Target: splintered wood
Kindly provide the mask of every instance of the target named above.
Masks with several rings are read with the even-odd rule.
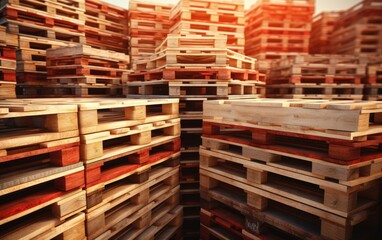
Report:
[[[314,239],[349,239],[367,225],[380,199],[380,189],[382,176],[381,125],[381,102],[307,100],[254,99],[256,100],[235,100],[205,101],[203,112],[203,135],[200,150],[200,185],[201,197],[204,202],[202,213],[203,219],[202,225],[207,234],[216,233],[211,217],[217,216],[213,211],[218,206],[217,201],[240,212],[248,225],[241,227],[241,234],[249,230],[259,236],[266,233],[261,226],[267,223],[299,238]],[[227,230],[232,229],[232,225],[241,223],[240,222],[222,225]],[[370,225],[370,234],[377,233],[376,225]],[[296,219],[296,215],[308,224],[301,225]],[[209,216],[210,220],[205,222]]]

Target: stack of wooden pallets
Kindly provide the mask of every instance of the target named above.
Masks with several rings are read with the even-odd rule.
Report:
[[[178,4],[171,10],[171,24],[170,33],[175,34],[196,34],[206,36],[211,36],[222,35],[227,36],[227,47],[230,49],[242,54],[244,53],[244,1],[240,0],[236,1],[224,0],[180,0]]]
[[[378,60],[370,61],[367,67],[367,75],[364,81],[365,85],[364,98],[366,100],[382,100],[382,60],[381,58]]]
[[[78,45],[70,47],[61,47],[47,50],[47,71],[48,75],[46,84],[36,84],[32,85],[26,84],[20,84],[19,87],[22,88],[24,97],[34,97],[38,96],[43,97],[62,96],[73,97],[94,97],[105,96],[114,97],[122,94],[122,85],[121,80],[123,72],[127,71],[129,63],[129,56],[124,54],[106,50],[96,49],[86,45]]]
[[[0,26],[0,98],[16,98],[16,47],[18,46],[17,35],[7,33],[5,27]]]
[[[180,166],[181,202],[185,208],[185,228],[184,233],[186,238],[194,239],[198,237],[199,227],[199,159],[198,150],[201,143],[202,119],[202,104],[204,100],[213,99],[257,98],[264,95],[264,75],[258,73],[255,69],[255,59],[244,56],[226,48],[226,37],[215,36],[209,37],[194,35],[185,36],[170,34],[164,42],[156,49],[156,53],[151,56],[149,60],[138,62],[136,68],[141,69],[125,75],[125,94],[129,97],[149,98],[162,97],[172,97],[180,99],[180,109],[182,141]]]
[[[335,25],[331,38],[330,44],[332,53],[343,54],[382,54],[382,0],[364,0],[343,13]]]
[[[17,54],[17,82],[33,84],[36,83],[44,84],[46,79],[46,49],[61,46],[65,46],[71,43],[85,43],[84,30],[84,0],[79,0],[59,1],[55,0],[51,1],[23,0],[6,0],[2,2],[0,13],[0,24],[6,26],[8,33],[18,34],[19,40]]]
[[[58,105],[26,103],[22,101],[12,100],[7,101],[3,100],[0,105],[0,239],[51,239],[57,237],[61,239],[85,239],[85,215],[82,211],[86,209],[86,193],[83,188],[85,184],[84,167],[80,159],[80,142],[77,119],[77,106],[62,104]]]
[[[0,229],[1,239],[17,239],[24,234],[31,238],[41,233],[44,239],[49,239],[64,232],[61,239],[85,239],[100,239],[120,238],[127,239],[178,239],[183,220],[183,210],[179,203],[179,168],[180,134],[179,99],[138,100],[89,98],[85,99],[72,98],[56,99],[42,99],[11,100],[0,102],[0,118],[6,118],[1,123],[7,131],[3,130],[0,139],[1,188],[0,220],[5,224]],[[13,227],[23,223],[24,229],[13,232]],[[77,191],[78,185],[86,189]],[[30,222],[40,217],[42,221]],[[52,214],[47,211],[51,204]],[[11,193],[20,189],[18,193]]]
[[[182,209],[179,205],[179,163],[180,137],[179,100],[175,99],[151,100],[104,99],[82,100],[73,99],[68,101],[78,102],[81,145],[81,158],[85,165],[86,193],[87,204],[86,215],[87,239],[108,239],[112,238],[133,239],[156,239],[168,235],[165,239],[169,239],[171,235],[178,234],[182,223]]]
[[[204,202],[201,217],[217,218],[219,213],[215,210],[218,201],[244,214],[244,220],[236,222],[234,218],[220,217],[217,225],[225,231],[256,234],[260,238],[269,224],[298,238],[309,239],[365,239],[365,232],[372,239],[380,235],[381,211],[380,204],[382,169],[381,157],[382,125],[381,102],[302,100],[253,99],[255,100],[225,100],[204,102],[203,119],[203,141],[200,151],[200,172],[201,196]],[[211,225],[202,220],[202,227],[208,231]],[[216,226],[213,231],[225,236]]]
[[[86,40],[86,44],[96,48],[124,53],[128,54],[128,10],[107,3],[99,0],[86,0],[85,3],[85,28],[84,28]]]
[[[367,58],[353,55],[326,55],[312,55],[296,56],[278,60],[273,62],[267,81],[267,97],[276,98],[325,99],[343,99],[362,100],[364,86],[361,81],[366,75]]]
[[[139,0],[132,0],[129,4],[129,18],[130,52],[131,62],[134,63],[138,60],[145,59],[155,52],[156,47],[166,38],[170,27],[170,11],[173,5],[157,3],[151,3],[147,1]],[[134,64],[131,68],[135,69]]]
[[[323,12],[317,15],[313,18],[312,29],[310,38],[309,49],[309,54],[327,54],[331,53],[330,43],[331,35],[334,29],[335,24],[343,12],[339,11],[331,11],[329,12]]]
[[[285,0],[281,1],[271,0],[259,0],[247,11],[245,16],[246,20],[245,37],[245,54],[258,59],[258,67],[260,71],[268,71],[272,60],[283,58],[293,55],[299,55],[308,53],[309,47],[309,41],[312,23],[311,22],[315,7],[315,0]]]

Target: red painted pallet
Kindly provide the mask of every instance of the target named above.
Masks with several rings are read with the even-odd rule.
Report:
[[[105,184],[109,184],[123,177],[130,177],[132,181],[140,179],[143,182],[147,178],[150,168],[169,159],[175,159],[179,154],[180,146],[179,139],[161,139],[159,138],[152,142],[149,147],[129,147],[132,149],[126,148],[127,152],[122,154],[122,153],[111,157],[107,156],[102,160],[91,163],[87,163],[85,173],[87,188],[95,188],[96,185],[104,186]],[[125,161],[127,157],[128,161]]]
[[[12,6],[7,6],[0,11],[0,17],[7,21],[11,20],[23,23],[26,23],[44,27],[51,28],[58,30],[62,29],[70,32],[79,33],[83,32],[84,28],[84,22],[76,19],[72,16],[69,18],[62,17],[58,18],[54,15],[45,14],[41,14],[34,12],[30,12],[27,8]]]
[[[321,137],[304,134],[270,130],[248,127],[232,124],[228,124],[204,121],[203,126],[203,136],[227,141],[242,144],[246,146],[260,147],[272,151],[288,153],[295,156],[305,157],[315,159],[346,165],[376,159],[382,156],[380,149],[382,139],[380,134],[371,135],[362,141],[339,140],[327,137]],[[230,136],[227,135],[227,129],[229,129]]]
[[[89,1],[85,1],[85,6],[86,14],[91,15],[98,18],[102,20],[107,20],[107,21],[119,23],[125,19],[127,19],[128,11],[122,7],[118,7],[114,5],[106,3],[102,1],[96,0],[87,0]]]
[[[55,28],[38,25],[32,23],[15,21],[13,20],[7,20],[6,24],[8,33],[11,33],[25,36],[36,37],[41,37],[61,41],[79,43],[85,43],[85,37],[83,32],[78,32],[72,31],[62,28]]]
[[[38,194],[35,194],[34,198],[42,203],[42,205],[33,209],[32,212],[26,213],[14,220],[1,225],[0,230],[0,238],[8,240],[26,238],[38,238],[51,239],[57,237],[64,240],[77,239],[81,239],[85,238],[85,214],[80,211],[85,210],[85,191],[76,190],[65,194],[52,192],[44,190]],[[18,203],[15,202],[11,208],[14,208]],[[47,201],[47,200],[53,196],[51,200]],[[25,201],[30,200],[26,198]]]

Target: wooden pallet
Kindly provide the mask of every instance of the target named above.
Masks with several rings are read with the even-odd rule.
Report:
[[[157,81],[141,82],[128,82],[124,88],[124,93],[128,96],[145,96],[143,95],[176,97],[187,98],[205,98],[210,99],[222,97],[223,98],[231,97],[252,98],[258,98],[264,95],[265,90],[264,85],[262,82],[245,81],[247,82],[230,80],[229,82],[225,81],[205,80],[200,81],[194,80],[174,80],[170,81],[162,80]]]
[[[152,69],[173,68],[171,67],[180,68],[199,68],[224,67],[228,67],[251,70],[255,70],[255,59],[245,56],[228,49],[202,49],[204,48],[196,49],[178,48],[176,49],[167,49],[160,52],[151,57],[146,66],[148,70]]]
[[[305,204],[343,217],[348,218],[356,212],[369,208],[378,202],[378,189],[382,175],[377,169],[376,173],[368,177],[361,177],[352,181],[353,187],[333,182],[320,177],[308,176],[302,173],[298,173],[302,168],[290,166],[290,172],[283,167],[277,168],[277,161],[274,169],[265,167],[265,165],[255,163],[232,153],[228,152],[231,155],[226,155],[224,151],[214,150],[208,150],[201,147],[201,169],[218,174],[230,177],[238,181],[272,193],[281,195]],[[363,189],[364,184],[369,186]],[[379,163],[379,170],[381,169],[381,163]],[[373,197],[371,193],[376,193]]]
[[[381,54],[381,43],[377,40],[381,38],[382,32],[378,25],[372,24],[364,24],[360,23],[360,24],[351,25],[347,27],[338,29],[333,32],[330,44],[331,46],[331,52],[339,54]]]
[[[131,18],[129,23],[131,29],[142,30],[155,31],[164,32],[168,32],[168,31],[170,27],[170,23],[168,22],[154,21],[150,20],[134,19]]]
[[[29,7],[25,7],[12,5],[8,5],[0,10],[0,17],[3,21],[7,21],[11,20],[16,21],[22,23],[26,23],[41,26],[47,28],[52,28],[58,30],[64,30],[70,32],[77,33],[81,33],[84,27],[83,14],[81,13],[77,15],[77,17],[81,16],[82,20],[75,19],[76,16],[72,14],[68,17],[58,16],[49,14],[44,12],[36,11],[31,12]]]
[[[261,147],[279,152],[289,153],[295,156],[305,157],[346,165],[372,160],[380,157],[381,153],[379,149],[381,134],[374,134],[367,137],[360,141],[354,140],[343,140],[327,137],[321,137],[303,134],[294,133],[282,131],[266,130],[259,128],[246,127],[241,124],[229,124],[216,121],[212,122],[204,122],[203,129],[203,136],[227,141],[255,147]],[[224,135],[231,133],[228,137]],[[226,130],[219,133],[222,129]]]
[[[112,62],[120,62],[125,64],[129,64],[129,58],[126,54],[116,52],[97,49],[92,48],[92,47],[80,44],[75,46],[50,49],[47,53],[47,59],[59,61],[60,58],[68,58],[79,55],[77,56],[89,57],[89,60],[92,59],[106,60]]]
[[[244,38],[244,26],[239,26],[227,24],[211,23],[198,22],[188,21],[184,21],[182,20],[171,27],[169,31],[174,34],[186,34],[208,36],[215,36],[217,31],[222,35],[227,35],[227,39],[234,38]]]
[[[188,49],[193,48],[197,49],[204,48],[212,49],[213,48],[217,48],[219,49],[226,48],[226,44],[227,38],[224,36],[200,37],[202,36],[196,35],[185,35],[185,36],[177,34],[168,34],[166,39],[156,48],[156,52],[160,52],[167,49],[175,49],[182,48],[182,49],[186,48]]]
[[[265,75],[260,73],[256,70],[250,70],[234,68],[226,67],[214,67],[210,68],[169,68],[158,70],[143,71],[139,70],[131,73],[125,73],[122,77],[123,82],[145,81],[158,80],[187,80],[191,79],[196,80],[212,80],[227,81],[231,80],[252,81],[256,81],[265,82]]]
[[[37,184],[59,178],[68,174],[71,174],[82,170],[82,163],[79,163],[79,138],[70,138],[72,139],[61,140],[50,142],[44,147],[42,146],[29,146],[26,148],[16,149],[8,152],[8,155],[0,157],[0,162],[4,171],[2,173],[2,182],[0,186],[1,194],[6,194],[36,185]]]
[[[177,14],[170,19],[174,22],[184,21],[201,22],[206,22],[223,24],[238,25],[244,26],[244,12],[234,11],[223,11],[207,9],[199,8],[182,8]]]
[[[85,38],[84,33],[80,32],[76,32],[70,31],[66,29],[60,29],[42,26],[26,22],[22,22],[11,20],[7,20],[4,24],[7,26],[7,30],[9,33],[26,36],[35,37],[40,37],[47,38],[60,41],[80,43],[85,43]]]
[[[148,240],[161,239],[170,239],[172,238],[176,239],[180,239],[181,235],[180,230],[183,223],[183,209],[181,206],[177,206],[164,216],[160,219],[158,219],[147,229],[143,233],[137,237],[137,240],[143,240],[150,239]]]
[[[99,0],[90,0],[85,2],[85,6],[86,14],[93,16],[100,19],[101,20],[105,20],[111,22],[119,23],[125,19],[127,19],[128,12],[126,9],[110,4],[104,2]]]
[[[370,208],[355,212],[351,219],[344,218],[329,212],[312,207],[304,203],[293,200],[285,196],[272,193],[246,184],[238,181],[235,181],[232,174],[224,176],[201,169],[201,197],[206,200],[215,199],[235,208],[248,213],[263,222],[268,222],[275,226],[300,238],[309,239],[350,239],[352,227],[366,221],[368,216],[373,210]]]
[[[351,84],[358,85],[362,83],[362,80],[363,76],[348,75],[343,76],[339,75],[326,75],[322,74],[318,75],[310,74],[312,75],[300,75],[282,76],[278,77],[272,76],[274,77],[268,77],[266,81],[267,81],[268,84],[284,84],[303,83],[310,84],[308,83],[325,84]]]
[[[17,72],[15,77],[17,78],[17,83],[21,86],[26,83],[31,85],[36,84],[46,84],[47,80],[47,76],[46,73],[41,73],[23,72]]]
[[[78,130],[77,115],[77,106],[73,105],[65,105],[57,106],[46,104],[26,104],[19,101],[14,102],[0,101],[1,112],[0,116],[2,128],[3,129],[0,140],[1,146],[0,155],[4,156],[14,148],[39,144],[49,144],[50,141],[60,140],[68,138],[77,137],[79,132]]]
[[[170,119],[172,120],[161,121],[134,126],[129,127],[128,129],[124,128],[117,128],[109,131],[99,132],[92,134],[82,135],[82,143],[81,147],[82,159],[87,162],[91,162],[90,160],[94,161],[102,159],[104,156],[104,152],[107,153],[107,145],[114,143],[113,147],[121,147],[121,144],[115,144],[116,140],[117,142],[124,141],[124,146],[141,145],[141,147],[149,147],[152,140],[153,140],[158,136],[171,136],[175,137],[180,135],[180,123],[179,119]]]
[[[163,138],[156,138],[147,146],[133,146],[109,150],[105,155],[102,160],[86,162],[86,180],[88,188],[98,185],[102,186],[106,183],[111,183],[122,177],[119,176],[125,176],[135,175],[134,178],[138,178],[141,173],[148,174],[144,172],[152,165],[175,156],[180,149],[179,139],[174,139],[162,137]],[[122,161],[127,158],[129,161]],[[122,151],[126,149],[126,153]],[[143,178],[146,175],[142,175]]]
[[[172,166],[179,166],[179,152],[168,149],[160,149],[163,147],[169,147],[172,143],[166,143],[161,146],[153,146],[153,150],[160,150],[163,152],[153,153],[149,156],[145,162],[139,163],[134,158],[140,157],[142,158],[139,152],[131,155],[125,155],[130,159],[130,163],[121,164],[122,156],[111,160],[112,162],[107,161],[103,162],[98,162],[94,164],[88,164],[86,167],[87,193],[87,208],[93,210],[108,204],[110,200],[107,196],[107,189],[112,189],[114,185],[122,181],[126,184],[133,184],[137,185],[146,183],[150,180],[150,176],[156,172],[170,170]],[[114,164],[120,164],[117,166],[111,166]]]
[[[86,44],[96,49],[109,50],[122,53],[128,53],[129,46],[127,37],[116,36],[113,34],[106,34],[102,32],[97,32],[90,30],[86,28],[85,30]]]
[[[106,97],[122,97],[122,87],[118,86],[107,86],[103,85],[99,86],[95,85],[61,84],[46,84],[42,85],[36,84],[19,84],[17,87],[20,89],[21,97],[36,98],[42,98],[40,97],[51,98],[59,97],[70,98],[79,97],[83,98]]]
[[[50,213],[46,213],[50,211],[44,211],[45,213],[41,212],[42,213],[30,214],[22,219],[14,220],[18,222],[10,222],[17,225],[20,228],[15,228],[15,226],[4,225],[1,228],[1,239],[8,240],[26,238],[34,238],[34,237],[46,239],[51,239],[57,237],[61,239],[67,240],[74,239],[82,239],[86,238],[85,233],[85,214],[80,212],[72,216],[66,217],[66,220],[61,220],[57,217]],[[59,202],[52,204],[52,208],[61,203]],[[71,202],[70,196],[66,198]],[[3,227],[8,229],[2,231]],[[78,201],[74,203],[78,205]],[[64,203],[65,207],[68,204]],[[65,198],[61,201],[64,202]]]
[[[309,63],[299,64],[285,65],[279,64],[282,65],[278,67],[276,62],[272,67],[269,78],[270,79],[279,77],[279,78],[283,77],[304,76],[334,76],[338,77],[345,76],[343,77],[350,76],[352,77],[357,76],[366,76],[366,64],[323,64]]]
[[[284,35],[284,36],[268,34],[255,34],[255,37],[247,37],[245,45],[248,50],[254,53],[257,52],[271,52],[275,51],[294,52],[306,52],[309,44],[309,37],[307,36]]]
[[[15,9],[26,11],[31,10],[29,9],[34,9],[34,13],[38,14],[42,16],[50,16],[55,18],[66,19],[74,19],[83,22],[84,18],[84,5],[83,1],[70,1],[63,3],[56,1],[52,1],[44,3],[34,0],[7,0],[3,3]]]
[[[64,17],[70,17],[73,15],[73,19],[82,19],[76,15],[84,12],[85,5],[83,0],[70,0],[63,3],[58,0],[53,0],[44,4],[35,0],[5,0],[4,3],[13,6],[18,6],[26,8],[30,8],[54,15],[60,15]]]
[[[117,234],[125,228],[141,218],[143,219],[132,225],[139,229],[133,229],[130,233],[135,235],[145,229],[151,221],[151,216],[154,218],[160,217],[178,204],[178,192],[179,190],[176,169],[176,167],[166,173],[158,174],[153,174],[150,178],[148,182],[141,184],[127,184],[122,182],[105,192],[111,194],[109,203],[94,210],[87,209],[87,236],[91,239],[102,236],[106,236],[110,237]],[[159,216],[155,216],[156,210],[160,212]]]
[[[76,164],[77,168],[73,168],[72,173],[65,172],[62,177],[52,176],[50,180],[42,179],[42,181],[36,180],[32,180],[28,183],[30,186],[26,188],[16,189],[14,192],[8,193],[8,189],[2,191],[1,196],[2,202],[0,214],[0,221],[2,225],[14,226],[15,222],[26,218],[31,220],[30,214],[46,213],[55,219],[54,223],[57,224],[57,220],[64,219],[84,210],[86,206],[86,198],[85,191],[80,189],[84,186],[83,169],[82,164]]]
[[[217,1],[215,0],[211,1],[201,0],[203,1],[187,0],[181,0],[177,5],[173,7],[170,17],[171,19],[184,9],[192,9],[197,10],[201,9],[203,10],[208,9],[212,11],[225,12],[230,12],[228,13],[237,12],[243,12],[244,8],[244,3],[242,2],[238,2],[234,3],[230,1],[225,0],[223,1]]]
[[[363,94],[364,84],[358,84],[357,85],[351,84],[276,84],[274,85],[268,85],[267,90],[267,97],[272,98],[281,98],[304,99],[324,99],[333,100],[338,99],[359,100],[363,100]]]
[[[312,135],[328,137],[351,140],[361,136],[379,133],[380,129],[379,124],[380,106],[380,102],[337,101],[317,100],[292,100],[262,99],[258,100],[225,101],[210,101],[204,103],[204,118],[220,120],[222,120],[233,123],[234,118],[237,124],[239,120],[243,125],[247,124],[265,129],[283,129],[282,131],[310,134]],[[346,123],[338,120],[338,116],[343,114]],[[307,120],[312,117],[318,121]],[[332,121],[331,113],[336,120]],[[250,111],[250,115],[242,113]],[[326,119],[320,121],[320,116]],[[361,119],[366,116],[365,122]],[[374,115],[374,120],[369,116]],[[374,122],[369,125],[369,121]],[[284,111],[288,113],[284,115]],[[298,116],[298,120],[294,119]]]

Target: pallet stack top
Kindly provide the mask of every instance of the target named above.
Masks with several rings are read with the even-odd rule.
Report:
[[[316,54],[317,55],[291,56],[285,59],[280,59],[272,62],[269,76],[267,80],[268,86],[267,97],[282,98],[338,99],[361,100],[363,97],[363,86],[362,81],[366,76],[366,67],[369,60],[365,57],[350,55]]]
[[[381,26],[382,6],[381,1],[377,0],[364,0],[344,12],[334,26],[334,30],[332,34],[330,43],[332,52],[339,54],[382,54],[382,42],[380,41],[382,34]]]
[[[102,49],[111,50],[128,54],[128,10],[99,0],[85,0],[85,29],[86,43],[91,46]]]
[[[143,60],[135,63],[138,70],[124,74],[123,81],[125,85],[126,93],[129,97],[134,96],[142,97],[149,96],[153,97],[158,95],[193,99],[198,98],[202,99],[211,98],[243,97],[247,98],[252,97],[256,98],[264,94],[263,89],[265,82],[265,76],[259,73],[255,68],[256,59],[240,54],[227,48],[226,40],[227,36],[211,36],[189,35],[169,34],[167,38],[156,49],[156,53],[151,56],[148,60]]]
[[[129,4],[129,18],[130,53],[132,62],[147,58],[151,54],[155,53],[155,48],[164,40],[169,32],[170,24],[170,12],[173,6],[172,4],[153,2],[138,0],[132,0]]]
[[[170,33],[177,34],[198,34],[206,36],[223,35],[227,36],[227,47],[239,53],[244,53],[244,1],[209,1],[181,0],[171,11],[170,20],[171,18],[171,24]]]

